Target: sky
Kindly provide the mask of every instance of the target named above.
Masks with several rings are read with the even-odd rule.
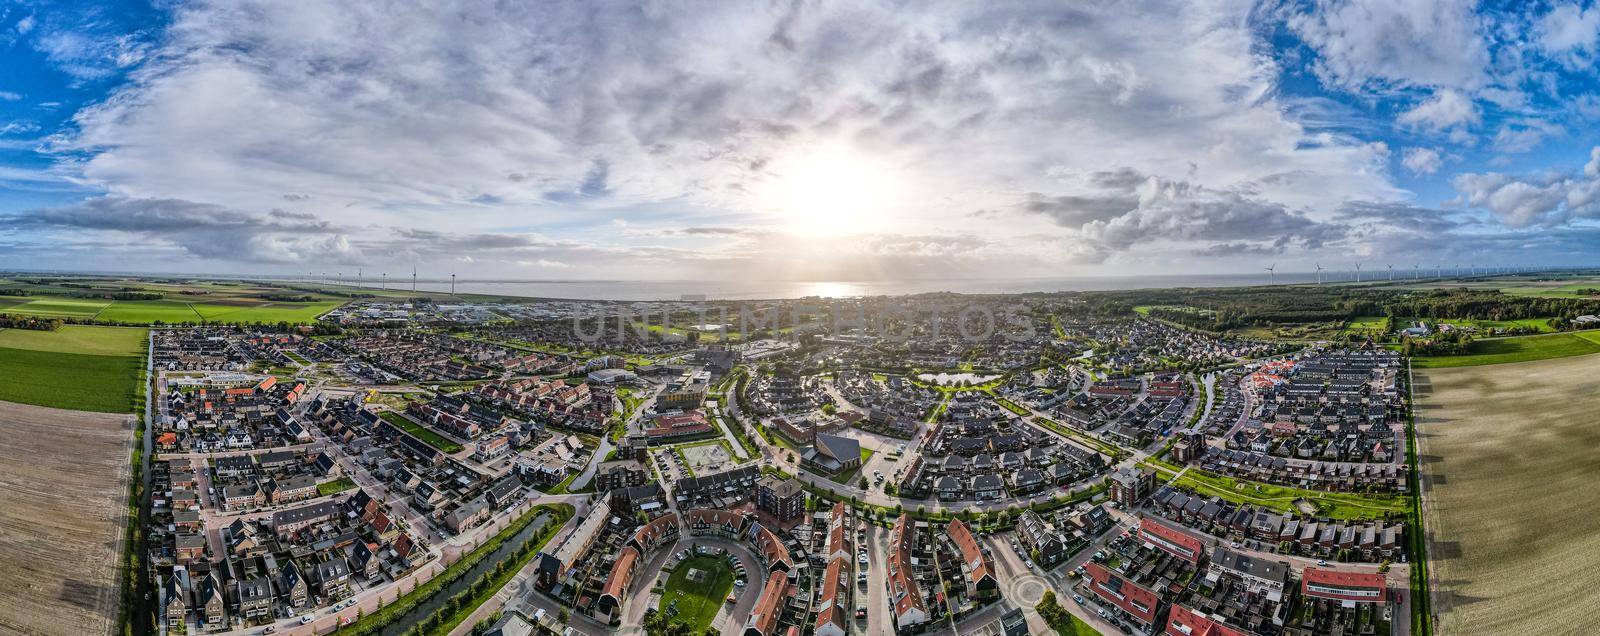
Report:
[[[0,269],[256,274],[384,273],[510,279],[869,280],[1225,273],[1447,264],[1589,265],[1600,252],[1600,7],[1587,2],[1348,1],[918,2],[303,2],[288,0],[65,2],[0,0]]]

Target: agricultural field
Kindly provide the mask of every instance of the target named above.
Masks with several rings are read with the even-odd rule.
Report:
[[[1413,358],[1413,366],[1420,368],[1438,368],[1489,365],[1540,360],[1600,353],[1600,330],[1568,333],[1476,340],[1471,343],[1471,354],[1452,356],[1427,356]]]
[[[147,330],[143,328],[66,325],[55,331],[46,331],[15,329],[0,329],[0,348],[8,348],[93,355],[124,356],[144,356],[147,350]]]
[[[13,330],[0,331],[0,379],[0,401],[13,402],[66,409],[112,413],[130,413],[138,396],[140,375],[145,363],[143,344],[145,330],[137,328],[67,326],[56,332]]]
[[[112,302],[107,300],[58,297],[31,297],[25,302],[5,308],[6,313],[46,317],[75,318],[92,318]]]
[[[0,403],[0,427],[7,439],[0,452],[0,518],[0,602],[0,632],[30,634],[114,634],[120,593],[118,577],[130,465],[133,422],[129,416],[91,413]]]
[[[1600,584],[1600,517],[1592,513],[1600,501],[1595,479],[1600,475],[1600,460],[1592,450],[1600,446],[1600,427],[1593,415],[1600,406],[1600,384],[1593,372],[1600,357],[1575,357],[1563,359],[1466,368],[1417,371],[1419,471],[1424,483],[1424,513],[1439,634],[1589,634],[1600,597],[1591,592]]]
[[[310,290],[304,291],[271,285],[228,281],[193,281],[189,282],[83,277],[0,279],[0,289],[22,289],[33,295],[20,297],[0,297],[0,312],[45,317],[139,324],[198,322],[202,320],[226,322],[286,322],[307,323],[348,301],[348,290],[341,294]],[[162,294],[163,298],[148,300],[114,300],[76,296],[120,293]],[[272,300],[283,295],[305,297],[305,301]],[[382,290],[360,290],[378,295]]]
[[[195,322],[203,317],[194,310],[188,302],[179,300],[155,300],[151,301],[116,301],[94,317],[98,320],[113,322],[141,323],[156,322],[172,323]]]

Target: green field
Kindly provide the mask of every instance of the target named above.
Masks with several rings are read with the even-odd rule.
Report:
[[[39,351],[109,356],[143,356],[146,352],[147,330],[143,328],[65,325],[56,331],[46,331],[15,329],[0,329],[0,347]]]
[[[85,299],[58,297],[41,297],[5,308],[6,313],[50,317],[73,318],[91,318],[112,302],[99,299]]]
[[[664,612],[676,602],[676,617],[685,621],[692,627],[691,633],[702,633],[709,627],[731,589],[734,577],[732,569],[724,557],[694,556],[677,565],[666,583],[659,607]],[[688,574],[695,570],[701,570],[705,575],[702,581],[689,581]]]
[[[98,320],[113,322],[148,323],[159,321],[165,323],[179,323],[200,321],[201,316],[193,310],[188,302],[173,300],[155,300],[151,301],[117,301],[94,317]]]
[[[379,414],[383,419],[409,433],[426,443],[448,454],[460,452],[464,447],[454,442],[396,412],[386,411]]]
[[[139,379],[144,360],[141,356],[90,355],[17,348],[0,348],[0,400],[64,409],[118,413],[130,412],[134,406],[138,391]]]
[[[203,318],[211,321],[234,322],[311,322],[321,315],[341,305],[343,301],[322,301],[306,303],[264,303],[254,306],[244,306],[194,303],[193,308]]]
[[[1455,356],[1427,356],[1413,358],[1413,366],[1420,368],[1435,368],[1473,366],[1539,360],[1600,353],[1600,332],[1583,332],[1477,340],[1471,343],[1471,354]]]

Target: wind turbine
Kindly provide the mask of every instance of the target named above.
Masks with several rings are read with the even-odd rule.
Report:
[[[1436,270],[1437,278],[1443,279],[1442,268],[1442,263],[1436,263]]]
[[[1317,277],[1317,284],[1320,285],[1323,283],[1323,279],[1322,272],[1325,269],[1320,266],[1320,263],[1315,263],[1315,269]]]
[[[381,275],[381,289],[386,291],[387,287],[386,286],[386,277],[387,275],[385,271]]]
[[[1265,268],[1264,269],[1269,272],[1269,285],[1274,284],[1275,266],[1275,262],[1273,265]]]
[[[455,288],[456,274],[452,273],[451,276],[451,294],[454,295],[455,293]]]
[[[413,280],[412,291],[414,294],[416,290],[417,276],[417,271],[414,265],[413,272]]]
[[[1356,282],[1361,283],[1361,265],[1359,262],[1355,265],[1356,277]]]
[[[1388,280],[1393,282],[1394,278],[1394,268],[1393,264],[1387,264],[1388,272]]]
[[[1414,263],[1413,268],[1413,280],[1420,279],[1420,265]]]

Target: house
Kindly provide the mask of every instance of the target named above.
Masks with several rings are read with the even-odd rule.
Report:
[[[1303,571],[1301,593],[1309,597],[1340,601],[1344,608],[1353,608],[1360,603],[1388,603],[1386,577],[1380,573],[1363,573],[1331,570],[1308,567]]]
[[[191,585],[187,569],[183,567],[175,567],[171,576],[164,581],[162,587],[162,601],[163,613],[169,623],[180,623],[186,622],[191,603]]]
[[[1018,533],[1022,543],[1029,551],[1030,558],[1047,568],[1052,567],[1068,556],[1066,543],[1062,539],[1059,533],[1047,525],[1037,513],[1031,510],[1025,510],[1018,519],[1017,525]]]
[[[343,558],[331,557],[311,565],[308,569],[320,595],[326,598],[342,598],[348,595],[349,591],[348,585],[350,573],[347,561]]]
[[[283,602],[293,608],[304,607],[309,597],[309,588],[298,568],[293,562],[288,562],[278,574],[278,590]]]
[[[1204,545],[1202,541],[1186,532],[1173,528],[1151,518],[1146,517],[1140,521],[1140,538],[1145,544],[1161,550],[1198,566],[1204,555]]]
[[[961,554],[963,571],[967,576],[969,593],[978,597],[990,597],[998,595],[998,581],[991,557],[984,552],[968,526],[958,518],[948,523],[946,532]]]
[[[926,602],[922,595],[913,568],[914,551],[913,523],[909,515],[904,513],[894,521],[889,540],[886,578],[890,602],[893,610],[895,629],[908,631],[929,621],[929,615]]]
[[[488,519],[491,508],[485,496],[480,496],[459,506],[445,517],[445,526],[453,533],[458,534]]]
[[[195,608],[197,612],[197,619],[200,624],[207,627],[213,628],[222,627],[226,623],[224,591],[216,577],[214,572],[206,574],[199,582],[195,594]]]
[[[1251,632],[1229,626],[1204,614],[1182,605],[1175,605],[1170,608],[1169,616],[1163,636],[1250,636]]]
[[[793,591],[786,574],[781,571],[773,571],[770,576],[760,596],[746,621],[743,636],[774,636],[782,611]]]
[[[1093,594],[1103,602],[1117,608],[1123,616],[1136,624],[1141,631],[1147,632],[1158,623],[1163,609],[1161,597],[1153,591],[1124,578],[1098,563],[1090,562],[1083,565],[1089,580],[1087,586]]]
[[[1287,563],[1253,557],[1222,547],[1217,547],[1211,553],[1211,566],[1207,571],[1206,578],[1209,583],[1216,584],[1224,572],[1242,579],[1248,592],[1265,596],[1271,602],[1280,602],[1289,577],[1289,568]]]

